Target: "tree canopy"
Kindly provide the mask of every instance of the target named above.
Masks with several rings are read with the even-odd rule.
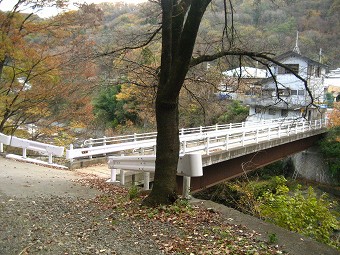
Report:
[[[84,36],[84,30],[93,27],[93,22],[101,17],[96,13],[92,17],[88,16],[86,22],[82,15],[90,10],[85,9],[75,12],[66,13],[50,19],[41,19],[32,13],[19,13],[19,7],[32,2],[19,0],[11,12],[0,12],[0,34],[1,38],[0,63],[0,132],[12,133],[19,127],[28,124],[38,124],[40,128],[35,136],[48,132],[51,134],[62,127],[66,128],[79,126],[91,117],[91,109],[89,89],[96,76],[96,64],[92,61],[84,61],[84,56],[93,50],[93,40]],[[35,8],[40,8],[49,2],[42,2]]]

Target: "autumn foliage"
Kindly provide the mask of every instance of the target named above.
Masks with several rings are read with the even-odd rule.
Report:
[[[329,116],[329,122],[331,127],[335,127],[340,126],[340,102],[335,102],[333,105],[333,109]]]
[[[95,84],[97,73],[96,63],[92,61],[83,61],[93,52],[94,41],[84,36],[84,31],[96,25],[95,20],[100,19],[100,14],[88,7],[76,12],[69,12],[50,19],[40,19],[37,15],[18,12],[19,6],[28,3],[21,0],[11,12],[0,12],[0,128],[0,132],[13,133],[20,127],[24,128],[28,124],[35,125],[34,131],[30,135],[34,138],[41,136],[49,137],[53,134],[84,127],[92,118],[91,93]],[[86,21],[84,18],[84,14],[88,14]],[[88,15],[92,11],[92,15]]]

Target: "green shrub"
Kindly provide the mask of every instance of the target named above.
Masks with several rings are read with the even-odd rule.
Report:
[[[258,209],[258,205],[259,203],[258,198],[262,196],[266,191],[275,192],[278,185],[285,183],[284,177],[275,177],[270,178],[269,180],[247,180],[245,181],[241,179],[236,180],[222,183],[208,189],[203,192],[197,193],[194,195],[197,197],[203,199],[211,200],[218,203],[231,207],[244,213],[250,214],[255,216],[259,216]]]
[[[340,156],[339,158],[340,152],[340,126],[337,126],[330,129],[329,130],[326,136],[320,143],[320,148],[326,162],[329,168],[329,171],[332,178],[336,184],[340,184]]]
[[[233,100],[231,104],[230,104],[222,115],[218,117],[217,121],[221,124],[228,123],[235,123],[245,121],[249,113],[249,108],[245,106],[242,105],[239,101]]]
[[[330,209],[334,204],[328,201],[325,194],[318,198],[312,187],[309,187],[307,194],[303,194],[300,187],[291,194],[289,188],[284,184],[280,184],[277,188],[275,194],[267,190],[260,199],[260,215],[270,222],[287,229],[313,238],[324,243],[336,246],[336,244],[331,240],[331,236],[334,230],[339,228],[339,224],[336,218],[332,213]]]
[[[277,237],[276,233],[272,233],[268,235],[268,240],[270,244],[273,244],[277,242],[278,241],[278,237]]]
[[[138,197],[139,190],[137,186],[133,185],[134,186],[131,186],[128,192],[129,199],[132,200]]]

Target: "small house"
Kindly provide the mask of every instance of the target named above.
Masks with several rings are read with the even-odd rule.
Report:
[[[290,51],[276,57],[275,60],[283,65],[274,64],[270,65],[270,72],[271,76],[260,81],[261,89],[261,95],[252,97],[246,100],[246,104],[250,106],[248,121],[288,117],[299,117],[304,116],[310,120],[320,118],[324,111],[325,99],[324,77],[326,73],[327,66],[302,55],[295,51]]]

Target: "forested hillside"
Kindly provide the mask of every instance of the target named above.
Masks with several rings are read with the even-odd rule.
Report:
[[[48,134],[61,134],[58,139],[67,139],[80,135],[73,132],[84,130],[88,138],[90,130],[110,130],[115,133],[131,128],[155,130],[155,120],[154,107],[161,53],[160,27],[161,13],[159,4],[154,1],[137,5],[104,3],[99,4],[81,5],[78,11],[69,11],[48,19],[41,19],[36,15],[21,13],[18,8],[10,12],[0,12],[1,39],[0,44],[0,131],[10,133],[27,124],[33,124],[38,126],[30,136],[35,139]],[[218,51],[222,47],[277,54],[290,50],[295,46],[296,34],[299,30],[299,45],[301,53],[315,60],[319,60],[320,47],[322,50],[322,61],[332,69],[340,66],[339,52],[338,48],[340,23],[340,0],[234,0],[232,1],[212,1],[204,15],[196,42],[193,58]],[[222,78],[220,72],[241,65],[256,65],[255,60],[230,56],[196,66],[190,70],[180,96],[180,126],[185,127],[213,124],[219,122],[242,121],[248,112],[246,108],[228,100],[217,100],[213,93]],[[32,1],[18,1],[18,6],[24,6]],[[61,5],[63,1],[47,1]],[[38,4],[35,8],[39,9],[42,5]]]
[[[226,6],[230,10],[234,10],[233,16],[235,33],[241,41],[241,43],[249,48],[264,50],[279,54],[292,49],[295,45],[296,36],[296,32],[299,31],[299,45],[301,53],[315,60],[319,60],[319,56],[320,48],[322,48],[323,56],[322,61],[332,68],[338,67],[340,64],[338,45],[340,37],[340,0],[234,0],[232,6]],[[149,2],[138,6],[122,4],[101,4],[97,5],[102,9],[104,16],[104,30],[102,31],[104,35],[112,34],[112,31],[121,31],[126,28],[133,32],[146,24],[153,25],[157,24],[160,12],[153,4],[151,8]],[[206,14],[204,22],[201,25],[201,32],[197,41],[216,40],[220,39],[224,26],[224,22],[223,1],[215,1]]]
[[[205,15],[199,31],[194,52],[194,57],[211,53],[220,48],[222,44],[226,45],[226,31],[233,36],[234,45],[228,45],[234,48],[246,49],[250,51],[267,52],[277,55],[293,49],[296,42],[297,30],[299,34],[299,46],[301,54],[319,62],[320,49],[322,49],[322,62],[332,68],[338,67],[340,63],[337,45],[339,41],[339,0],[313,1],[278,0],[234,0],[231,5],[227,5],[227,18],[224,11],[224,1],[213,1]],[[109,57],[100,63],[101,67],[101,74],[104,78],[104,84],[109,79],[114,82],[130,81],[120,86],[114,97],[120,102],[112,113],[108,115],[106,109],[95,106],[97,116],[107,116],[108,126],[117,129],[118,125],[135,124],[141,126],[154,128],[154,110],[155,87],[157,83],[156,71],[160,64],[160,39],[157,35],[148,46],[121,55],[113,60]],[[226,115],[233,115],[233,111],[225,113],[232,108],[225,102],[215,102],[210,97],[222,79],[221,75],[222,71],[243,65],[256,66],[256,62],[249,59],[230,56],[193,68],[189,74],[184,88],[181,93],[180,108],[180,118],[181,126],[188,126],[208,125],[224,120]],[[112,49],[137,46],[141,44],[142,38],[141,34],[149,36],[159,27],[161,10],[157,4],[147,3],[136,5],[106,3],[97,5],[103,13],[102,25],[97,28],[95,38],[100,52],[108,52]],[[104,98],[97,98],[96,103]],[[236,121],[242,121],[242,117]]]

